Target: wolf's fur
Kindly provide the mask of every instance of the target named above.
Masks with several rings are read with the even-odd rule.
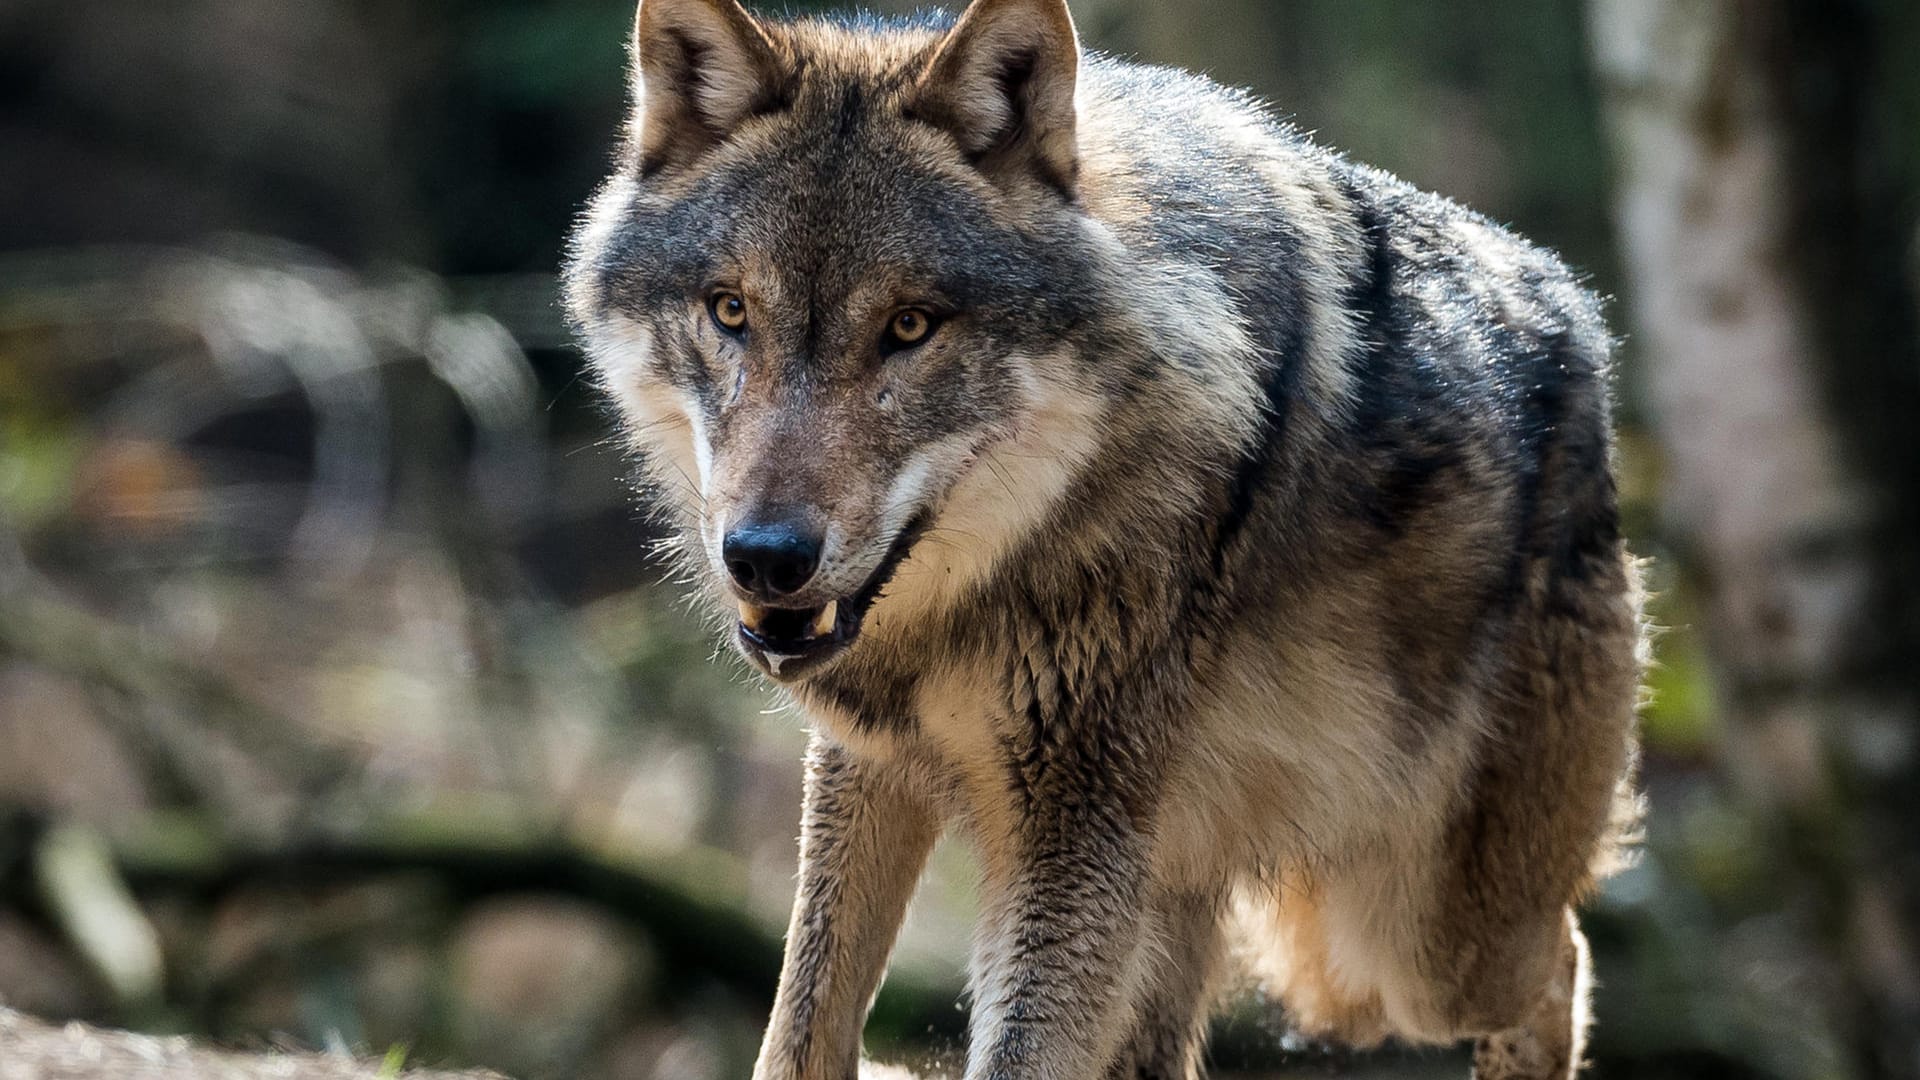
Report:
[[[929,847],[946,826],[965,828],[982,854],[985,906],[972,972],[971,1078],[1195,1076],[1208,1001],[1232,955],[1248,958],[1306,1031],[1354,1042],[1476,1040],[1482,1077],[1563,1078],[1579,1065],[1588,973],[1571,907],[1614,860],[1627,816],[1640,630],[1636,575],[1617,530],[1606,385],[1610,341],[1597,303],[1555,258],[1469,211],[1315,147],[1238,94],[1189,75],[1079,53],[1063,0],[979,0],[956,22],[756,21],[731,0],[643,0],[636,31],[638,110],[616,170],[580,228],[567,278],[568,306],[639,451],[659,509],[718,611],[732,612],[720,538],[747,515],[776,511],[825,529],[820,568],[790,606],[812,610],[884,585],[850,646],[796,663],[735,637],[812,719],[800,878],[785,969],[756,1077],[852,1077],[862,1021]],[[902,304],[947,317],[924,346],[885,357],[876,343]],[[706,310],[713,288],[744,297],[749,329],[732,336]]]

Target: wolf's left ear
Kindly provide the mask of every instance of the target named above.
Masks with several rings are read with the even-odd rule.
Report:
[[[1077,36],[1065,0],[975,0],[936,49],[913,90],[911,113],[950,132],[965,152],[987,170],[1024,163],[1065,192],[1072,193],[1077,167],[1075,91],[1079,61]]]
[[[641,0],[636,19],[633,48],[636,105],[639,112],[638,140],[643,173],[686,160],[724,138],[749,116],[777,106],[786,93],[788,66],[764,29],[734,0]]]

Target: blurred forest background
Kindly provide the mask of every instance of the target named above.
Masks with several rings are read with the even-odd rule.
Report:
[[[622,111],[629,0],[0,0],[0,1001],[30,1012],[254,1046],[344,1047],[393,1061],[490,1066],[524,1077],[744,1077],[772,989],[795,857],[800,724],[713,647],[653,562],[607,424],[556,313],[554,269],[569,222],[603,172]],[[1644,725],[1651,814],[1644,860],[1611,884],[1588,918],[1600,978],[1595,1076],[1842,1080],[1920,1076],[1920,588],[1920,237],[1920,5],[1910,0],[1074,0],[1089,44],[1249,85],[1330,144],[1462,200],[1562,251],[1618,302],[1624,492],[1638,549],[1652,558],[1661,636]],[[966,1019],[958,990],[972,901],[965,849],[946,846],[917,905],[868,1034],[878,1056],[951,1066]],[[1290,1040],[1282,1017],[1245,995],[1217,1029],[1221,1075],[1465,1076],[1464,1060],[1440,1053],[1345,1056]]]

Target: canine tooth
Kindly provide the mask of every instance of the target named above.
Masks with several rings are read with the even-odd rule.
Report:
[[[826,636],[832,633],[836,625],[838,601],[829,601],[822,609],[811,625],[811,630],[815,636]]]
[[[741,623],[749,629],[758,632],[760,628],[760,622],[763,610],[741,601],[738,606]]]

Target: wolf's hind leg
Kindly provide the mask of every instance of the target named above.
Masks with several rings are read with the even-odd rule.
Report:
[[[1570,910],[1565,915],[1553,977],[1523,1024],[1511,1029],[1479,1038],[1474,1046],[1473,1080],[1568,1080],[1578,1072],[1587,1034],[1590,963],[1586,942]]]
[[[1180,894],[1162,898],[1153,905],[1150,930],[1154,939],[1130,1033],[1107,1073],[1108,1080],[1198,1080],[1213,980],[1224,956],[1223,903],[1203,895]]]

